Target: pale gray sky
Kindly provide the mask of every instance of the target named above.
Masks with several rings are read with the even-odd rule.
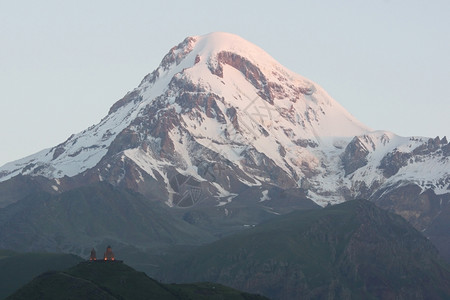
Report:
[[[307,1],[194,1],[132,1],[95,0],[59,1],[55,0],[29,1],[0,1],[0,165],[63,142],[67,137],[100,121],[107,113],[110,106],[128,91],[136,87],[144,76],[154,70],[168,50],[188,36],[220,31],[230,32],[239,35],[262,48],[288,68],[316,82],[358,119],[374,129],[388,130],[403,136],[415,135],[432,137],[450,135],[449,101],[450,73],[450,1],[387,0]]]

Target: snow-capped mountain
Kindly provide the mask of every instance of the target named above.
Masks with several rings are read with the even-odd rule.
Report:
[[[415,187],[413,198],[420,198],[425,191],[430,191],[440,207],[448,204],[450,189],[450,145],[445,138],[401,137],[389,132],[372,130],[357,120],[315,83],[287,69],[260,48],[237,36],[226,33],[213,33],[202,36],[189,37],[168,52],[157,69],[145,77],[139,86],[113,105],[108,114],[100,123],[72,136],[59,145],[14,162],[9,163],[0,168],[0,181],[5,181],[19,175],[41,176],[48,179],[47,187],[55,194],[96,181],[106,181],[115,185],[130,188],[153,199],[159,199],[172,207],[188,207],[200,203],[225,207],[241,194],[249,191],[263,203],[273,198],[273,189],[297,190],[320,205],[339,203],[352,198],[362,197],[377,201],[389,198],[391,194],[403,187]],[[406,217],[423,212],[385,204]],[[424,230],[434,217],[427,216],[427,221],[416,226]]]

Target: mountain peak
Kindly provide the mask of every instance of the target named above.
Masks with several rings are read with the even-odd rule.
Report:
[[[155,71],[145,77],[140,88],[146,91],[152,88],[144,97],[150,98],[163,90],[160,88],[176,81],[182,81],[191,85],[193,89],[214,93],[224,98],[223,102],[233,106],[237,103],[234,99],[243,97],[250,102],[260,98],[273,106],[275,110],[283,110],[290,109],[291,118],[295,118],[294,111],[299,110],[298,118],[304,118],[308,122],[315,118],[315,130],[307,129],[309,137],[326,136],[352,136],[364,133],[371,130],[352,116],[319,86],[313,82],[287,69],[259,47],[234,34],[219,32],[215,32],[200,36],[188,37],[180,44],[172,48]],[[319,122],[320,114],[328,114],[326,122]]]
[[[261,48],[237,35],[223,32],[213,32],[206,35],[191,37],[196,40],[195,49],[196,54],[210,57],[223,51],[227,51],[244,56],[254,61],[276,63],[274,59]]]
[[[58,193],[65,189],[59,180],[67,176],[78,185],[86,181],[107,181],[114,185],[122,185],[147,195],[153,194],[155,185],[159,187],[157,194],[171,206],[182,205],[175,199],[179,193],[171,181],[179,175],[194,179],[208,195],[224,205],[245,188],[262,189],[257,193],[266,192],[273,186],[289,189],[294,188],[308,190],[308,197],[321,204],[337,203],[358,195],[361,187],[371,190],[382,185],[392,186],[392,181],[401,179],[399,169],[413,162],[410,152],[424,143],[422,139],[401,138],[392,134],[376,133],[356,119],[317,84],[287,69],[259,47],[238,36],[229,33],[215,32],[204,35],[188,37],[166,54],[157,68],[143,79],[140,85],[113,105],[108,114],[100,123],[72,136],[60,145],[4,166],[0,170],[0,182],[17,175],[41,175],[55,181],[51,188]],[[414,182],[420,182],[425,186],[430,182],[444,191],[448,184],[445,180],[446,161],[440,162],[434,177],[413,175]],[[391,156],[383,159],[391,151]]]

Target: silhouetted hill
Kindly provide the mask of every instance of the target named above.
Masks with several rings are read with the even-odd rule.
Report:
[[[124,299],[136,300],[143,299],[149,300],[154,299],[162,300],[169,299],[209,299],[262,300],[267,298],[261,296],[248,294],[217,284],[208,283],[188,284],[162,284],[122,263],[97,261],[99,262],[83,262],[65,271],[55,272],[45,272],[6,299],[24,299],[28,300],[39,299]]]
[[[202,247],[173,264],[171,268],[166,268],[164,280],[179,282],[190,281],[209,281],[222,283],[242,290],[259,293],[275,299],[450,299],[450,269],[440,258],[437,251],[431,243],[401,217],[383,210],[368,201],[356,200],[319,210],[294,212],[277,218],[250,229]]]

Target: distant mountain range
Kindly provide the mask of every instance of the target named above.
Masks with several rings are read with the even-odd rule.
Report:
[[[297,211],[280,216],[202,246],[182,249],[161,254],[158,269],[154,275],[159,281],[152,279],[120,262],[101,261],[91,262],[85,261],[67,270],[49,271],[38,276],[14,293],[9,299],[104,299],[264,299],[259,294],[276,299],[448,299],[450,295],[450,265],[442,260],[432,243],[400,216],[388,212],[365,200],[354,200],[325,208]],[[16,254],[16,267],[26,266],[20,269],[22,275],[47,264],[50,269],[56,266],[59,257],[72,258],[68,255],[42,254]],[[10,267],[0,269],[0,278],[17,273],[19,268],[13,269],[14,259],[5,264],[0,258],[0,265]],[[16,279],[15,289],[29,280],[12,276],[11,280]],[[184,284],[165,284],[161,282],[187,282]],[[116,259],[120,259],[123,252],[119,250],[116,254]],[[249,292],[240,292],[222,285]],[[216,282],[193,284],[190,282]],[[52,261],[41,258],[56,258]]]
[[[388,210],[400,215],[433,241],[443,256],[450,260],[450,144],[446,138],[402,137],[387,131],[374,131],[356,119],[317,84],[287,69],[258,47],[237,36],[226,33],[212,33],[202,36],[189,37],[170,50],[156,69],[145,77],[139,86],[112,105],[107,116],[98,123],[51,148],[0,167],[0,247],[25,251],[38,250],[71,252],[85,257],[92,247],[114,243],[136,257],[151,250],[161,254],[170,249],[198,246],[295,210],[318,208],[360,198],[367,199]]]

